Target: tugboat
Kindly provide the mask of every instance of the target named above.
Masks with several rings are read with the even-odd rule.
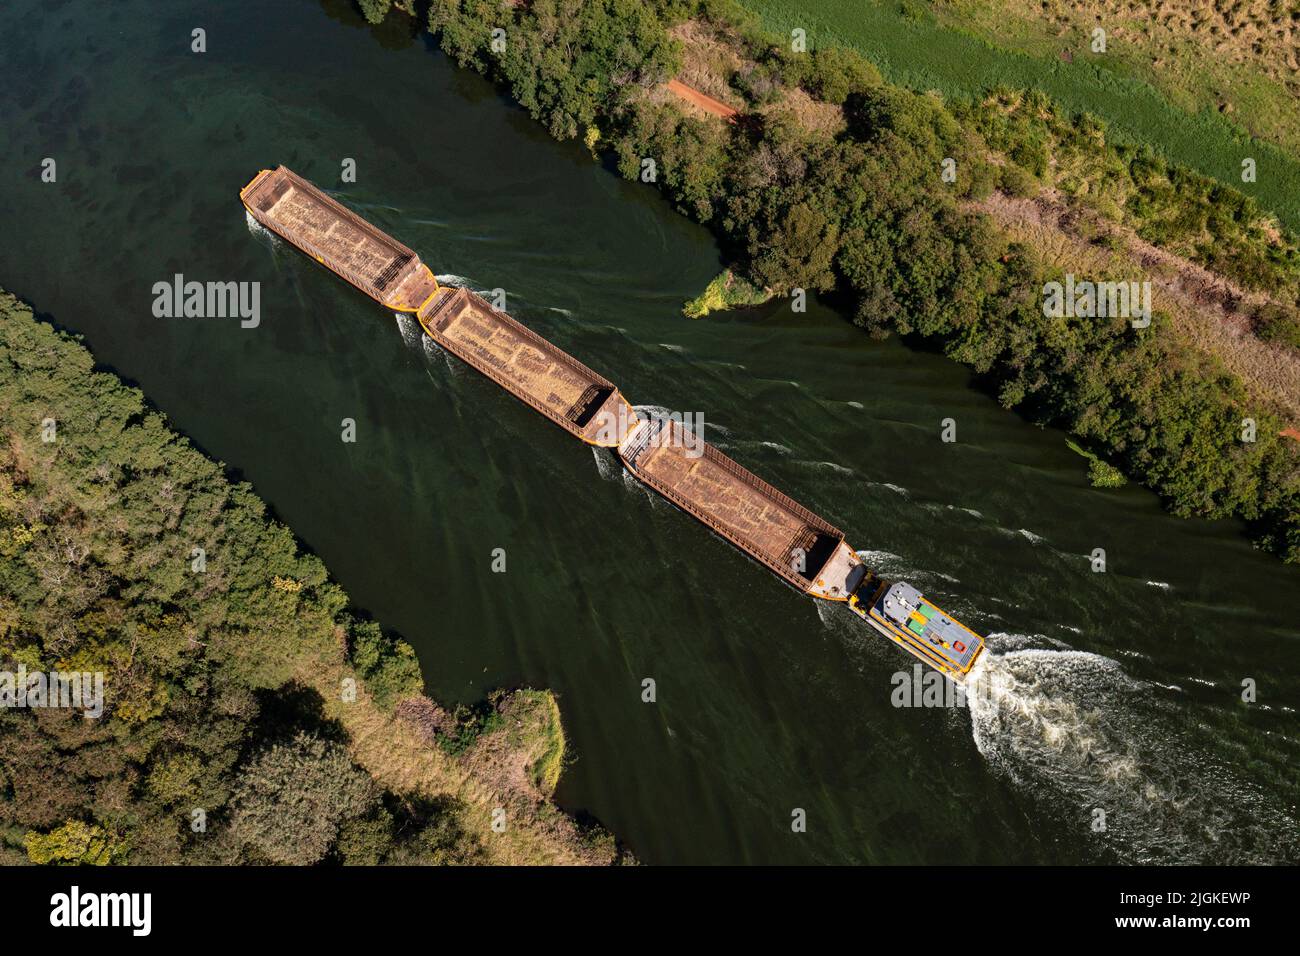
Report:
[[[985,646],[984,639],[940,609],[910,583],[885,581],[862,565],[857,565],[846,576],[845,585],[850,610],[926,664],[944,673],[959,685],[963,683]]]

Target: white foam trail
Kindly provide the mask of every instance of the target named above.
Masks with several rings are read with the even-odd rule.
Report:
[[[653,419],[657,419],[666,418],[673,414],[673,410],[661,405],[634,405],[633,408],[642,417]]]
[[[856,401],[847,401],[846,404],[851,407],[857,410],[863,410],[865,406],[861,403]]]
[[[874,633],[871,629],[862,627],[859,619],[844,609],[840,604],[820,600],[812,602],[820,621],[825,630],[848,646],[865,650],[873,656],[893,656],[896,652],[886,642],[875,639]]]
[[[801,461],[798,463],[812,469],[828,470],[836,474],[848,476],[854,475],[853,470],[846,467],[830,461]]]
[[[865,549],[856,551],[856,555],[866,561],[872,561],[881,562],[891,560],[902,560],[900,556],[891,552],[880,550],[869,550]]]
[[[631,493],[645,496],[649,503],[652,510],[659,510],[664,507],[675,507],[652,490],[645,484],[634,477],[627,468],[619,468],[625,489]]]
[[[408,347],[415,347],[424,336],[423,330],[417,321],[408,314],[402,313],[394,313],[397,324],[404,343]]]
[[[429,336],[425,335],[421,339],[426,362],[435,364],[441,359],[449,374],[455,376],[460,374],[460,370],[447,352],[434,342]]]
[[[555,312],[564,316],[567,318],[572,318],[574,314],[572,311],[564,308],[551,306],[546,308],[549,311]]]
[[[1173,589],[1169,583],[1159,581],[1147,580],[1146,585],[1168,591]]]
[[[860,550],[855,552],[860,559],[871,569],[881,573],[893,576],[905,576],[910,574],[911,570],[902,557],[889,551],[879,550]]]
[[[1100,712],[1080,696],[1080,689],[1123,689],[1128,681],[1115,661],[1086,652],[1025,649],[983,655],[968,679],[968,702],[972,718],[972,733],[978,750],[985,758],[1021,783],[1048,782],[1079,794],[1096,794],[1101,783],[1135,779],[1138,771],[1133,755],[1106,737]],[[1012,643],[1029,635],[1002,635]]]
[[[762,441],[761,444],[768,448],[776,451],[781,454],[786,455],[792,454],[791,449],[781,444],[768,441]]]
[[[446,284],[472,287],[472,281],[466,277],[455,274],[443,274],[435,275],[435,279],[441,284]]]
[[[257,221],[250,212],[246,210],[246,222],[250,233],[257,237],[264,238],[269,240],[273,248],[279,248],[283,242],[276,234]]]
[[[1024,537],[1032,543],[1035,544],[1039,544],[1044,543],[1047,539],[1044,537],[1026,529],[1017,529],[1017,533]]]
[[[1000,653],[993,648],[1029,635],[990,635],[989,647],[969,676],[967,700],[975,746],[988,762],[1042,802],[1044,811],[1093,840],[1099,855],[1107,852],[1131,863],[1235,863],[1272,862],[1295,856],[1300,827],[1286,809],[1251,783],[1221,765],[1201,739],[1172,729],[1183,724],[1160,711],[1162,697],[1125,675],[1119,663],[1099,655],[1071,650],[1021,649]],[[1097,809],[1105,813],[1105,829],[1096,830]]]
[[[1004,654],[1013,650],[1022,650],[1046,640],[1046,636],[1039,633],[991,632],[985,638],[986,644],[990,650],[1000,654]]]
[[[621,469],[614,462],[611,455],[601,448],[590,446],[592,451],[599,477],[604,480],[616,480]]]

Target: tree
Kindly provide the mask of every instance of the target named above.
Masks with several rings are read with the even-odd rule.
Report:
[[[231,828],[233,836],[270,862],[295,865],[309,865],[320,861],[332,849],[343,823],[366,815],[378,802],[374,781],[354,764],[344,747],[300,731],[290,742],[273,745],[257,754],[243,770],[236,788]]]
[[[359,6],[367,21],[372,24],[380,23],[387,17],[392,5],[392,0],[357,0]]]
[[[102,827],[73,820],[47,834],[29,831],[24,840],[30,861],[37,864],[89,865],[106,865],[121,861],[124,856],[124,846],[116,836]]]

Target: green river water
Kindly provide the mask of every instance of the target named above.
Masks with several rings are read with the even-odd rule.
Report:
[[[957,364],[894,342],[875,343],[821,305],[796,316],[783,304],[691,322],[679,310],[721,266],[709,233],[673,212],[649,186],[623,182],[574,144],[560,144],[479,76],[455,68],[401,17],[372,30],[341,0],[86,3],[10,0],[0,11],[0,284],[85,339],[103,365],[138,385],[182,432],[245,479],[325,562],[357,603],[417,648],[431,695],[447,702],[475,700],[495,686],[541,685],[558,691],[573,755],[556,798],[612,828],[644,862],[872,862],[1297,861],[1298,571],[1253,550],[1236,524],[1177,521],[1143,489],[1093,490],[1064,437],[999,408]],[[616,382],[633,402],[704,415],[709,440],[836,525],[887,575],[908,579],[989,639],[998,695],[971,708],[895,708],[891,678],[912,662],[841,609],[809,600],[620,472],[616,458],[580,444],[304,256],[250,225],[236,193],[259,170],[281,162],[310,178],[417,251],[439,275],[480,289],[505,288],[510,313]],[[261,326],[242,330],[237,319],[154,318],[152,285],[172,278],[261,282]],[[58,183],[40,182],[42,158],[58,161]],[[1105,547],[1108,571],[1093,574],[1086,555]],[[357,160],[358,182],[339,183],[342,159]],[[189,52],[193,28],[206,29],[208,53]],[[356,419],[357,443],[340,441],[341,419]],[[507,573],[491,573],[492,549],[506,549]],[[942,419],[957,421],[957,443],[940,441]],[[1240,701],[1245,678],[1258,683],[1258,703]],[[794,809],[806,810],[807,832],[791,832]],[[643,679],[656,681],[657,702],[641,701]]]

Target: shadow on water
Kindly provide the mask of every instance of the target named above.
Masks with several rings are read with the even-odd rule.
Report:
[[[429,33],[426,28],[428,2],[417,3],[417,15],[413,17],[394,10],[379,24],[371,24],[363,16],[354,0],[317,0],[319,7],[332,20],[349,28],[367,29],[380,46],[389,51],[399,51],[410,48]]]

